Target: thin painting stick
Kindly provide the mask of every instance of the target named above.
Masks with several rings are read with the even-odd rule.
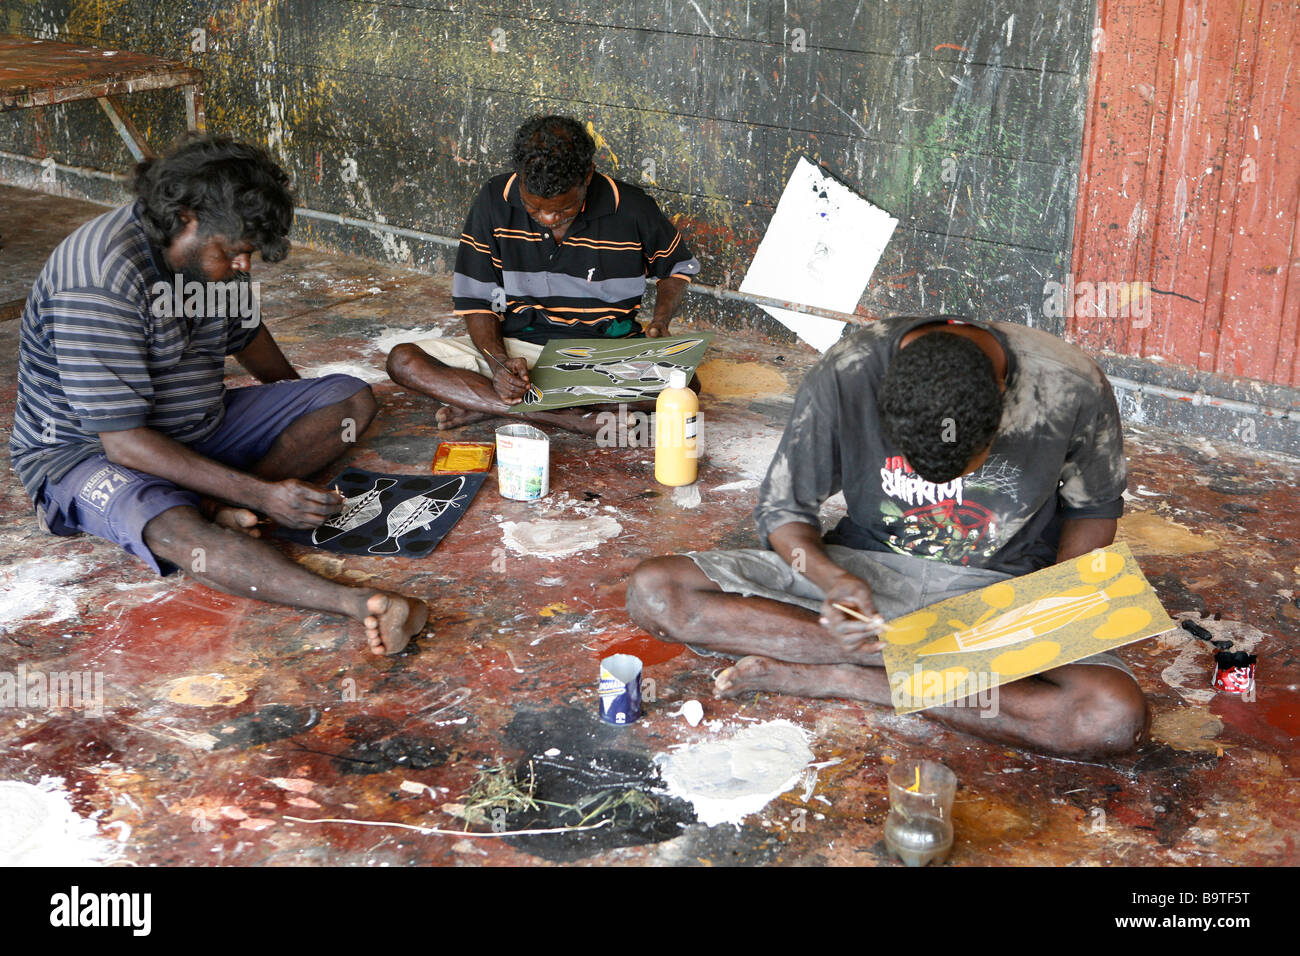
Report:
[[[869,617],[854,609],[838,603],[832,602],[832,606],[843,613],[862,622],[877,626],[883,626],[885,622],[878,614],[873,617]]]

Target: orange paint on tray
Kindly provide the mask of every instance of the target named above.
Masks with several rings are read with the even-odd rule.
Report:
[[[452,473],[457,474],[486,472],[490,470],[495,446],[491,443],[469,442],[443,442],[438,445],[430,470],[435,473]]]

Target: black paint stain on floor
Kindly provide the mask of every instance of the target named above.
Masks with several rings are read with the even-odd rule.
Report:
[[[407,769],[424,770],[439,766],[446,762],[447,754],[431,739],[416,732],[404,732],[391,720],[376,715],[350,718],[346,723],[345,732],[354,742],[341,752],[332,755],[334,766],[341,774],[362,775],[388,771],[399,767]]]
[[[544,712],[519,711],[504,732],[507,743],[524,751],[514,770],[516,784],[526,791],[531,784],[539,810],[520,810],[498,818],[507,830],[572,826],[605,802],[635,790],[636,801],[612,807],[587,819],[587,825],[613,821],[598,829],[569,833],[533,835],[506,838],[513,846],[552,862],[572,862],[619,847],[647,845],[677,838],[696,820],[691,805],[664,793],[651,755],[626,749],[627,736],[618,728],[604,723],[593,713],[563,707]],[[581,804],[586,806],[581,812],[565,808]],[[547,756],[546,750],[560,750],[559,754]]]
[[[1148,742],[1137,750],[1137,758],[1132,767],[1132,771],[1135,775],[1148,774],[1160,771],[1180,772],[1185,773],[1193,769],[1202,769],[1216,767],[1220,759],[1215,752],[1177,750],[1163,743]]]
[[[366,441],[370,448],[388,463],[411,466],[421,466],[426,470],[430,467],[435,446],[428,438],[397,434],[377,436],[373,438],[367,437]],[[436,405],[430,403],[429,418],[432,420]]]
[[[793,411],[793,392],[789,395],[779,397],[775,396],[758,399],[749,402],[748,410],[754,413],[766,416],[774,426],[783,428],[790,419]]]
[[[213,750],[235,747],[240,750],[293,736],[311,729],[320,721],[320,711],[314,707],[295,707],[290,705],[272,704],[247,714],[220,723],[210,731],[217,740]]]
[[[1184,582],[1180,576],[1174,573],[1147,576],[1149,581],[1161,599],[1163,604],[1174,612],[1192,610],[1203,616],[1207,610],[1204,599]]]

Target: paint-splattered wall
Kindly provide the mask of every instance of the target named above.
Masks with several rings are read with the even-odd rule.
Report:
[[[805,153],[902,221],[862,303],[871,312],[965,310],[1063,330],[1063,322],[1043,315],[1043,282],[1068,269],[1089,58],[1093,3],[1082,0],[1047,5],[1033,0],[616,0],[519,0],[513,3],[361,2],[354,0],[246,0],[238,3],[126,0],[2,0],[0,30],[119,47],[183,60],[206,71],[208,125],[269,146],[293,174],[302,207],[441,236],[458,236],[467,204],[481,180],[502,168],[501,156],[519,119],[537,110],[574,113],[593,125],[602,168],[621,178],[648,185],[688,235],[704,264],[704,282],[737,286],[797,157]],[[122,171],[130,158],[93,102],[0,116],[0,150],[36,157],[52,154],[62,164]],[[300,237],[364,255],[436,266],[446,249],[415,237],[300,218]],[[184,129],[180,95],[174,91],[128,98],[138,124],[154,142],[165,143]],[[27,184],[37,167],[10,157],[0,158],[0,179]],[[116,185],[60,173],[69,191],[93,196]],[[759,322],[756,308],[736,314]]]

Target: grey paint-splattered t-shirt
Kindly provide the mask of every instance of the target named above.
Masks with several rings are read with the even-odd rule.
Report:
[[[920,478],[880,430],[876,393],[902,337],[914,328],[949,318],[912,317],[880,320],[841,340],[808,372],[796,396],[794,410],[762,486],[755,518],[762,541],[780,525],[797,521],[818,527],[821,503],[842,489],[848,514],[824,540],[865,550],[890,551],[1021,575],[1054,564],[1063,519],[1118,518],[1127,477],[1119,416],[1112,390],[1096,362],[1052,334],[1009,323],[962,320],[993,333],[1008,355],[1003,417],[986,463],[972,474],[939,485]]]

